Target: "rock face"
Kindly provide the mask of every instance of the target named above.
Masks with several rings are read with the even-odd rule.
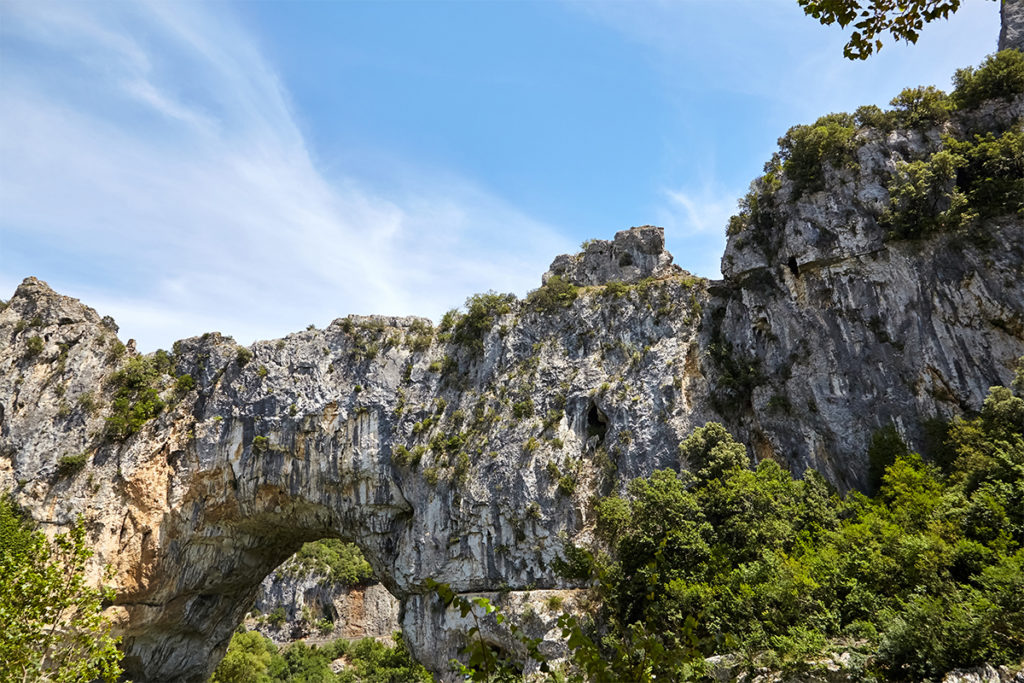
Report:
[[[307,541],[333,537],[357,543],[400,608],[401,628],[414,654],[434,671],[445,672],[462,644],[463,620],[441,609],[425,582],[434,578],[463,593],[499,591],[514,605],[538,614],[537,598],[574,588],[552,569],[566,542],[588,539],[593,519],[592,500],[658,468],[681,468],[677,445],[696,427],[714,419],[752,446],[755,459],[775,458],[798,472],[813,466],[842,490],[866,481],[866,448],[875,429],[894,424],[913,449],[922,447],[921,423],[976,410],[990,385],[1010,383],[1014,363],[1024,350],[1024,223],[1018,214],[985,220],[974,235],[941,234],[911,241],[890,239],[877,220],[888,199],[885,179],[900,160],[918,158],[937,145],[942,129],[885,133],[862,128],[856,170],[825,167],[822,191],[801,193],[785,180],[777,190],[771,228],[738,224],[728,242],[721,281],[702,280],[672,266],[659,228],[638,227],[554,261],[548,274],[578,287],[574,295],[511,302],[481,297],[482,310],[435,329],[423,318],[351,317],[244,349],[217,333],[176,342],[171,356],[152,357],[146,382],[166,404],[156,416],[116,439],[106,420],[143,394],[127,394],[114,373],[141,360],[117,339],[113,321],[29,277],[0,312],[0,485],[47,528],[62,528],[82,515],[96,552],[94,571],[114,566],[116,599],[110,610],[124,639],[126,672],[135,681],[205,681],[256,598],[265,577]],[[1021,98],[970,114],[994,123],[1020,120]],[[512,647],[495,624],[483,631],[497,646]],[[538,618],[533,633],[547,633],[551,619]]]
[[[631,284],[646,278],[667,276],[681,272],[679,268],[672,265],[672,256],[664,248],[664,228],[652,226],[642,226],[618,232],[612,241],[590,240],[584,243],[582,252],[575,255],[561,255],[554,260],[548,272],[543,275],[542,282],[547,283],[551,277],[557,276],[576,286],[602,285],[613,280]]]
[[[281,645],[304,639],[314,641],[339,638],[356,639],[368,637],[390,640],[394,632],[400,630],[399,603],[382,584],[376,583],[364,586],[348,587],[332,583],[326,577],[313,574],[290,574],[277,571],[262,581],[253,606],[259,616],[248,618],[245,624]]]
[[[998,46],[998,50],[1013,49],[1024,51],[1024,0],[1000,0],[1001,24]]]

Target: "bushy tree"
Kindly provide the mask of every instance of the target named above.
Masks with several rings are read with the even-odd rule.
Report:
[[[680,454],[689,469],[694,472],[700,482],[720,477],[729,470],[746,467],[749,463],[745,446],[735,440],[720,423],[710,422],[694,431],[680,446]]]
[[[578,288],[560,276],[554,275],[541,287],[530,292],[527,297],[527,305],[540,312],[550,313],[568,307],[574,302],[578,295]]]
[[[794,192],[797,197],[806,192],[814,192],[824,189],[824,177],[823,164],[827,163],[834,168],[856,165],[854,159],[856,124],[853,116],[843,113],[834,113],[820,117],[813,125],[799,125],[792,127],[778,142],[780,148],[767,168],[780,168],[794,183]]]
[[[115,682],[121,673],[118,640],[110,635],[110,623],[101,613],[102,600],[112,598],[112,591],[91,587],[85,577],[86,564],[92,554],[86,545],[84,525],[79,521],[69,532],[48,540],[44,534],[34,529],[6,495],[0,498],[0,648],[0,680],[23,681],[45,680],[53,683],[101,680]]]
[[[975,107],[989,99],[1009,99],[1024,92],[1024,54],[1017,50],[1007,49],[988,56],[979,68],[968,67],[957,70],[953,78],[954,90],[951,97],[959,109],[967,109]]]

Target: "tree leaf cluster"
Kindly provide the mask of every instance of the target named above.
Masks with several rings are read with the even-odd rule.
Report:
[[[849,59],[865,59],[883,47],[882,36],[888,33],[892,39],[915,44],[925,23],[941,18],[945,19],[959,8],[962,0],[797,0],[805,13],[820,21],[824,25],[837,24],[842,27],[853,26],[848,43],[844,47],[844,56]]]
[[[99,680],[110,682],[117,681],[121,673],[118,640],[110,635],[110,622],[102,614],[103,601],[113,598],[112,590],[91,587],[85,576],[86,564],[93,553],[87,548],[84,524],[80,521],[69,531],[50,540],[40,531],[36,531],[6,495],[0,498],[0,625],[0,680],[45,681],[56,683]]]

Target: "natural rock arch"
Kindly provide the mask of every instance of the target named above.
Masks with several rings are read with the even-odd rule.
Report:
[[[864,481],[866,445],[873,430],[897,416],[912,447],[922,419],[980,405],[989,385],[1009,382],[1024,340],[1007,321],[1024,319],[1020,250],[996,254],[967,244],[953,259],[939,237],[931,242],[886,244],[866,221],[856,243],[837,242],[832,253],[801,256],[800,277],[767,264],[755,243],[729,242],[724,281],[709,282],[673,268],[659,228],[627,230],[610,243],[589,245],[584,255],[558,257],[552,270],[580,288],[576,299],[554,309],[517,301],[479,332],[479,344],[459,344],[419,318],[351,317],[241,350],[232,340],[213,333],[176,343],[170,373],[157,381],[169,407],[121,443],[103,437],[115,389],[107,379],[132,354],[117,342],[114,322],[30,277],[0,315],[0,490],[8,490],[45,525],[62,526],[83,515],[101,566],[113,565],[117,597],[110,611],[125,639],[126,665],[134,680],[203,680],[215,664],[262,578],[306,541],[334,535],[357,543],[389,590],[402,602],[402,630],[417,658],[440,673],[457,652],[464,623],[440,610],[424,584],[428,577],[446,582],[459,592],[509,590],[513,604],[530,592],[569,587],[551,568],[564,543],[587,533],[590,493],[614,489],[657,468],[679,467],[677,445],[695,427],[716,419],[755,448],[756,458],[775,457],[797,471],[813,466],[841,487]],[[1024,226],[1015,220],[991,226],[993,241],[1024,244]],[[75,474],[59,474],[60,457],[85,453],[87,465]],[[193,378],[196,387],[176,393],[172,375]],[[846,225],[847,216],[825,214],[821,227]],[[799,237],[786,232],[786,253],[798,253]],[[28,352],[30,337],[44,339],[42,353]],[[609,254],[633,258],[627,274]],[[795,412],[783,415],[774,399],[781,395]],[[620,284],[606,287],[609,272]]]

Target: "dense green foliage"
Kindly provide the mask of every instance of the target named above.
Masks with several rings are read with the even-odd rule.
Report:
[[[284,567],[284,571],[294,574],[318,574],[324,576],[328,581],[348,586],[364,585],[373,581],[373,570],[356,545],[331,538],[307,543],[294,555]]]
[[[58,474],[62,476],[69,476],[75,474],[80,471],[85,467],[88,458],[87,453],[72,454],[63,456],[58,460],[57,467]]]
[[[430,683],[432,678],[426,670],[412,659],[399,634],[395,633],[393,646],[388,646],[371,638],[354,641],[340,639],[317,648],[298,641],[281,651],[271,641],[255,631],[242,631],[233,636],[225,656],[214,673],[210,683],[270,683],[274,681],[287,681],[291,683]],[[331,662],[343,657],[346,665],[338,674],[331,671]]]
[[[878,430],[873,434],[868,450],[868,485],[871,492],[877,492],[883,480],[886,470],[900,458],[910,455],[909,449],[894,425],[889,425]]]
[[[977,106],[986,100],[995,99],[1009,99],[1024,92],[1024,54],[1016,50],[1008,49],[988,56],[978,69],[969,67],[957,70],[953,78],[954,90],[952,97],[958,108],[969,109]]]
[[[159,396],[156,385],[161,373],[161,368],[155,358],[143,357],[134,357],[129,359],[121,369],[112,374],[108,381],[115,389],[111,415],[106,418],[107,430],[110,437],[117,440],[122,440],[138,432],[145,422],[159,414],[164,409],[164,402]]]
[[[889,102],[893,108],[887,115],[891,123],[877,126],[883,128],[902,128],[909,129],[929,127],[943,122],[949,119],[953,104],[952,99],[941,90],[932,86],[927,87],[907,88]]]
[[[109,635],[110,624],[101,614],[102,600],[112,598],[112,592],[89,587],[84,576],[85,565],[92,554],[86,547],[84,527],[80,522],[69,532],[49,541],[40,531],[35,531],[7,496],[0,496],[0,625],[0,680],[49,681],[54,683],[92,680],[117,681],[121,671],[117,640]]]
[[[44,349],[44,341],[40,336],[36,335],[29,338],[26,343],[25,358],[34,358],[40,355]]]
[[[872,446],[894,460],[885,470],[875,499],[856,493],[841,499],[813,471],[797,480],[771,460],[749,469],[742,449],[716,424],[697,430],[681,447],[697,476],[664,471],[631,483],[627,499],[609,498],[598,504],[599,530],[612,550],[612,561],[594,563],[612,627],[606,639],[623,641],[636,625],[659,638],[662,647],[687,653],[694,642],[702,655],[738,651],[755,663],[798,668],[833,651],[855,651],[865,674],[898,679],[936,677],[953,668],[988,663],[1014,663],[1024,654],[1024,401],[1005,388],[993,388],[978,418],[951,423],[946,444],[956,455],[945,473],[905,449],[886,429]],[[662,674],[678,675],[687,657],[668,657]],[[687,634],[687,642],[677,643],[678,634]]]
[[[1019,124],[978,130],[979,121],[960,113],[973,111],[987,101],[1005,101],[1024,94],[1024,54],[1012,49],[990,55],[979,68],[960,69],[954,78],[955,89],[950,96],[931,86],[905,89],[890,102],[891,109],[886,112],[873,105],[859,108],[854,114],[828,114],[811,125],[794,126],[779,141],[779,150],[765,166],[765,175],[752,183],[750,191],[739,203],[739,212],[729,220],[727,233],[734,236],[748,230],[750,237],[767,246],[776,221],[774,214],[782,177],[792,181],[790,201],[825,188],[825,167],[856,169],[855,151],[863,143],[862,128],[888,133],[897,130],[929,129],[955,119],[941,145],[926,157],[899,161],[887,184],[891,204],[878,218],[894,239],[914,239],[938,232],[965,230],[981,219],[1024,212],[1024,137]]]
[[[881,216],[880,222],[890,228],[895,238],[915,238],[937,231],[955,230],[980,219],[1015,213],[1024,214],[1024,133],[1010,129],[997,136],[991,132],[963,140],[946,137],[943,142],[944,147],[926,159],[899,163],[889,187],[892,203],[891,208]]]
[[[571,305],[578,295],[577,287],[565,280],[560,276],[554,275],[541,287],[529,293],[526,300],[527,305],[538,311],[548,313],[554,312]]]
[[[769,168],[778,168],[794,182],[794,196],[798,197],[805,192],[814,192],[824,189],[824,179],[821,164],[827,163],[836,168],[856,166],[853,155],[857,145],[855,139],[856,125],[852,115],[840,113],[823,116],[811,125],[798,125],[793,127],[778,141],[779,149],[769,164]]]
[[[473,295],[466,300],[466,313],[460,316],[452,326],[451,340],[455,343],[469,349],[474,356],[483,353],[483,339],[494,325],[498,317],[511,312],[511,305],[517,301],[515,294],[501,294],[490,291],[486,293]]]

